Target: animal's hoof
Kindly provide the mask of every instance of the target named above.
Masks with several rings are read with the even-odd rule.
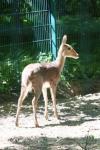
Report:
[[[15,125],[17,127],[20,125],[16,122]]]
[[[38,128],[39,128],[39,124],[35,124],[35,127]]]
[[[44,119],[48,120],[48,114],[47,114],[43,116],[46,118]]]
[[[54,114],[54,119],[55,117],[58,121],[60,118],[58,114]]]

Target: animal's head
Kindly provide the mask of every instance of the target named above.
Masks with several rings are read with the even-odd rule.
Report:
[[[79,58],[79,54],[75,51],[71,45],[67,44],[67,35],[64,35],[62,40],[61,47],[61,52],[62,56],[66,57],[75,58],[73,59],[78,59]]]

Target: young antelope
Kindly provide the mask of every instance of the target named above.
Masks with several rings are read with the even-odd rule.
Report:
[[[58,81],[59,81],[61,72],[64,66],[65,61],[66,57],[75,58],[73,59],[78,59],[79,57],[78,53],[72,48],[72,46],[66,43],[67,41],[67,37],[65,34],[62,39],[62,41],[60,47],[58,51],[58,54],[56,60],[48,63],[36,63],[27,65],[24,69],[22,73],[21,88],[21,90],[20,95],[18,100],[18,104],[16,116],[16,125],[17,127],[19,123],[18,122],[19,115],[22,104],[28,93],[31,89],[31,91],[34,90],[34,96],[32,100],[32,103],[34,115],[35,127],[39,127],[38,121],[37,118],[37,112],[36,114],[37,108],[37,103],[39,98],[41,94],[41,92],[43,93],[43,97],[45,102],[45,112],[44,114],[46,119],[48,119],[48,108],[47,110],[48,103],[47,88],[49,88],[50,89],[51,97],[53,104],[53,109],[54,115],[57,119],[58,117],[58,115],[56,105],[56,92]]]

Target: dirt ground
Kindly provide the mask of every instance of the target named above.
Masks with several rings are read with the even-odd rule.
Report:
[[[34,125],[32,110],[32,107],[30,102],[26,102],[23,106],[20,116],[20,127],[15,127],[15,118],[17,106],[17,102],[5,102],[0,105],[0,150],[54,150],[100,150],[100,93],[95,93],[97,94],[90,94],[83,96],[78,96],[71,98],[62,99],[58,99],[57,107],[60,118],[60,120],[59,121],[54,118],[53,117],[51,100],[49,103],[48,109],[49,115],[49,119],[50,120],[46,121],[43,114],[44,112],[44,103],[40,104],[39,105],[38,114],[38,118],[40,126],[40,128],[35,128]]]

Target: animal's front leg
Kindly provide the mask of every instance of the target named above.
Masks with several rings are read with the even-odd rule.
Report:
[[[34,117],[35,127],[39,127],[39,125],[37,119],[37,111],[36,113],[37,109],[37,99],[34,97],[32,101],[33,110],[34,114]]]
[[[58,120],[58,115],[56,105],[56,86],[54,85],[50,87],[50,91],[53,104],[54,118],[55,116]]]

